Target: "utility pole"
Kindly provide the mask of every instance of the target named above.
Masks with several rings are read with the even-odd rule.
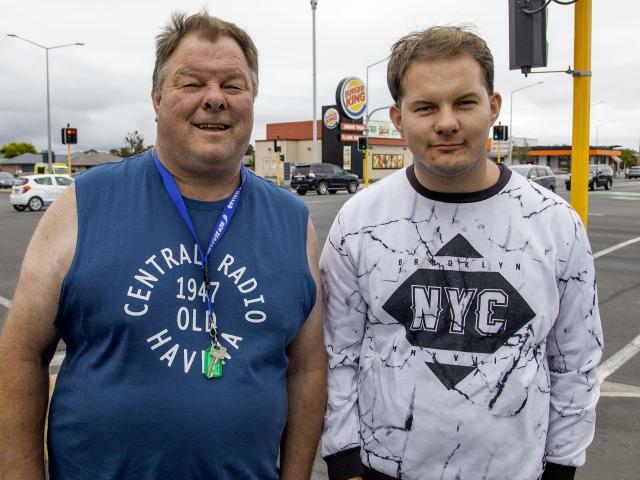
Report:
[[[574,84],[573,107],[573,121],[571,167],[571,204],[581,218],[586,230],[588,223],[588,179],[589,145],[591,69],[591,50],[592,0],[581,0],[575,3],[574,64],[573,80]]]

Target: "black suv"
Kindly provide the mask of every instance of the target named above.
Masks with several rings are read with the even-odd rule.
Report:
[[[356,192],[359,184],[357,175],[347,172],[335,165],[327,163],[314,163],[310,164],[300,164],[296,165],[292,175],[290,184],[292,188],[296,190],[299,195],[305,195],[308,190],[315,190],[318,195],[323,195],[327,193],[335,194],[338,189],[345,189],[352,194]]]
[[[613,181],[613,171],[609,165],[589,165],[588,184],[589,190],[594,190],[601,186],[608,190],[612,187]],[[565,180],[565,185],[567,190],[571,190],[571,176],[569,175]]]

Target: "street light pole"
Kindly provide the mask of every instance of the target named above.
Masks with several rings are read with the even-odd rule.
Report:
[[[604,122],[606,123],[598,124],[596,127],[596,140],[595,145],[596,149],[599,144],[599,128],[602,126],[608,125],[614,123],[612,122]]]
[[[365,106],[365,137],[366,141],[365,156],[365,167],[363,171],[365,187],[368,186],[368,168],[369,146],[368,142],[369,134],[369,105],[370,101],[368,85],[369,83],[369,69],[374,66],[388,60],[389,56],[388,56],[367,66],[366,65],[365,98],[366,99]],[[376,111],[381,109],[390,108],[390,106],[386,107],[382,107],[373,111],[372,114]]]
[[[367,124],[365,130],[366,146],[365,150],[364,167],[364,179],[365,187],[368,187],[369,181],[369,174],[368,176],[369,168],[368,169],[369,161],[369,145],[368,138],[369,140],[368,132],[368,128],[369,116],[367,116]],[[387,105],[389,106],[380,107],[373,110],[370,115],[371,116],[378,111],[388,109],[392,107],[392,105]],[[366,106],[368,106],[368,97]]]
[[[316,84],[317,80],[316,71],[316,23],[315,16],[318,0],[311,0],[310,2],[312,9],[312,26],[313,48],[312,46],[313,54],[313,106],[313,118],[312,127],[313,131],[312,136],[312,153],[313,163],[317,163],[317,104]]]
[[[545,83],[543,81],[539,81],[539,82],[522,87],[518,89],[512,90],[510,93],[510,107],[509,126],[509,130],[508,134],[510,138],[509,147],[509,163],[513,164],[512,156],[513,146],[514,137],[512,127],[513,100],[513,94],[520,91]]]
[[[30,40],[14,34],[7,34],[7,36],[19,39],[36,46],[45,50],[46,54],[46,94],[47,116],[47,127],[48,147],[47,154],[48,168],[50,173],[53,173],[51,145],[51,125],[50,102],[50,92],[49,69],[49,50],[67,47],[70,46],[81,46],[85,44],[78,42],[73,43],[47,47]]]

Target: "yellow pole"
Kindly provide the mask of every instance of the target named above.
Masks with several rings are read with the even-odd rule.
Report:
[[[501,163],[501,152],[500,148],[501,146],[501,142],[499,139],[498,143],[497,156],[497,163]]]
[[[365,150],[364,165],[364,181],[365,187],[368,187],[369,181],[369,167],[368,169],[369,161],[369,153],[368,142]]]
[[[586,229],[587,228],[588,204],[588,175],[589,153],[590,101],[591,69],[591,36],[592,14],[592,0],[581,0],[575,3],[574,74],[573,122],[571,164],[571,204],[580,216]]]
[[[280,153],[278,150],[277,155],[276,161],[277,163],[276,167],[277,171],[277,185],[280,186]]]
[[[70,175],[72,174],[71,167],[71,159],[70,148],[70,144],[67,144],[68,148],[68,174]]]

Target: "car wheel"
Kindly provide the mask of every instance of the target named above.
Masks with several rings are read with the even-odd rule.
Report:
[[[43,207],[43,202],[41,198],[36,196],[34,196],[29,200],[28,205],[29,209],[32,211],[38,211],[42,209]]]
[[[297,189],[297,193],[302,196],[306,195],[307,191],[306,189]]]
[[[595,190],[595,183],[593,182],[588,185],[588,189],[592,191]]]
[[[16,210],[20,212],[26,210],[27,206],[25,205],[15,205],[14,203],[13,208]]]
[[[353,181],[348,184],[347,189],[350,194],[352,194],[356,193],[358,186],[357,182],[356,182]]]
[[[605,190],[610,190],[612,185],[612,181],[610,180],[606,182],[604,186]]]
[[[335,189],[330,189],[329,191],[330,195],[331,193],[332,195],[337,193],[337,190]]]
[[[328,186],[326,182],[319,182],[317,186],[316,193],[319,195],[323,195],[327,194],[328,190]]]

